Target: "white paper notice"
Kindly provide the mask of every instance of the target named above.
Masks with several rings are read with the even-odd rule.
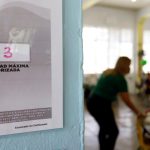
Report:
[[[0,34],[1,32],[0,41],[0,80],[1,88],[0,93],[1,97],[0,114],[0,135],[28,132],[40,130],[44,130],[63,127],[63,110],[62,106],[63,100],[63,79],[62,75],[63,70],[62,57],[62,0],[47,0],[43,1],[39,0],[34,1],[32,0],[8,0],[0,2]]]

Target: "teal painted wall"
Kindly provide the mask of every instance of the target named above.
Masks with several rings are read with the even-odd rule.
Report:
[[[82,30],[82,20],[81,16],[82,11],[81,6],[81,0],[63,0],[63,41],[64,47],[63,45],[64,71],[64,129],[56,129],[44,131],[40,131],[27,133],[18,134],[3,136],[0,137],[0,150],[83,150],[83,125],[84,127],[83,120],[83,103],[82,80],[82,34],[81,36]]]

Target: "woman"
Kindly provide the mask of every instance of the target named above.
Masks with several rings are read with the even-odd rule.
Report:
[[[115,143],[119,132],[117,127],[112,109],[112,102],[116,100],[117,95],[119,94],[122,100],[126,103],[128,107],[132,109],[138,117],[144,116],[133,104],[130,99],[128,92],[127,83],[124,77],[125,75],[129,73],[131,60],[127,57],[120,57],[117,62],[114,69],[107,69],[107,70],[103,72],[97,83],[97,84],[90,94],[89,99],[88,97],[87,107],[92,116],[94,117],[100,127],[99,137],[100,149],[101,150],[114,150]]]

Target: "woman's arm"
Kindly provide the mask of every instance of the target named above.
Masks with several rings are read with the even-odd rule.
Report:
[[[128,92],[121,92],[120,95],[121,98],[130,109],[139,117],[144,117],[145,116],[142,112],[138,110],[134,104],[133,104],[131,100]]]

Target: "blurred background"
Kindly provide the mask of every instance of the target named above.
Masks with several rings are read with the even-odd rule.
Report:
[[[88,95],[96,83],[98,78],[105,69],[114,67],[115,63],[119,56],[125,56],[129,57],[132,61],[130,74],[126,76],[128,83],[129,90],[133,101],[140,107],[144,110],[149,108],[150,104],[149,96],[145,95],[146,85],[146,80],[150,71],[150,7],[150,0],[83,0],[83,51],[84,57],[83,61],[84,79],[84,86],[85,102],[88,96]],[[119,128],[120,128],[120,134],[116,146],[116,150],[136,150],[140,145],[139,140],[138,142],[136,123],[137,121],[133,113],[119,100],[115,105],[114,103],[114,109]],[[86,109],[86,104],[85,106],[85,150],[98,150],[98,144],[97,137],[98,127],[94,119],[90,115]]]

